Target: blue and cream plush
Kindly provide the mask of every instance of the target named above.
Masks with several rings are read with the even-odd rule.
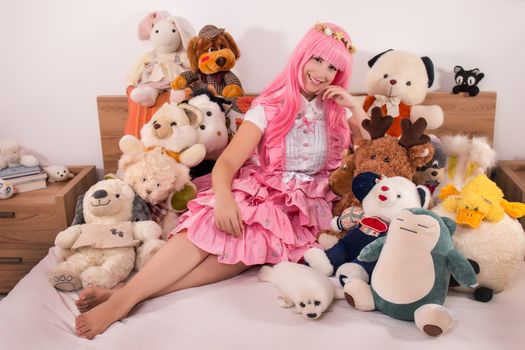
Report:
[[[387,236],[378,239],[361,251],[358,259],[367,262],[377,261],[370,285],[359,279],[351,279],[344,285],[345,296],[349,304],[358,310],[369,311],[376,309],[394,318],[405,320],[414,320],[418,328],[428,335],[437,336],[447,331],[452,326],[452,317],[447,309],[442,306],[445,300],[451,274],[462,286],[473,287],[477,285],[475,273],[471,265],[455,248],[452,241],[452,235],[457,227],[454,221],[425,209],[415,208],[404,210],[391,222]]]
[[[354,207],[347,208],[340,217],[334,218],[333,224],[337,225],[339,230],[349,232],[330,249],[324,251],[319,248],[311,248],[304,254],[304,260],[313,268],[329,276],[335,272],[342,286],[347,278],[359,278],[367,282],[376,262],[363,262],[356,259],[362,248],[386,234],[390,221],[397,216],[402,209],[417,207],[428,207],[430,197],[430,193],[426,187],[416,185],[406,178],[397,176],[388,178],[369,172],[365,172],[356,176],[352,183],[352,190],[356,197],[362,204],[362,208]]]

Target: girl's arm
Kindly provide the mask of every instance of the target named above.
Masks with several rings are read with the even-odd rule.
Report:
[[[262,137],[262,132],[259,127],[249,121],[244,121],[229,144],[217,160],[212,172],[212,187],[216,197],[215,210],[215,226],[225,232],[237,236],[241,235],[243,226],[241,213],[232,195],[231,186],[234,175],[243,165],[253,153]]]
[[[354,145],[366,136],[361,127],[362,120],[369,119],[363,108],[359,99],[349,93],[341,87],[336,85],[332,85],[327,88],[323,94],[322,98],[323,100],[331,98],[340,105],[347,108],[352,112],[352,116],[348,121],[352,136],[352,144]]]

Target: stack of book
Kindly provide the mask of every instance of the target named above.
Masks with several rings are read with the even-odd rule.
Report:
[[[8,167],[0,170],[0,178],[8,182],[14,186],[16,192],[24,192],[46,188],[46,182],[47,176],[46,172],[42,170],[41,166],[26,167],[26,166],[19,165],[14,167]]]

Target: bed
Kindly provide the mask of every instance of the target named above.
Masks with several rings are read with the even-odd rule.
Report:
[[[51,248],[48,255],[0,302],[0,349],[251,349],[350,349],[355,348],[424,349],[519,349],[525,344],[525,303],[521,302],[525,289],[525,269],[523,269],[508,289],[497,295],[488,304],[475,301],[468,295],[450,292],[445,305],[451,309],[455,319],[455,325],[449,333],[438,338],[431,338],[419,332],[413,323],[395,320],[378,312],[363,313],[352,309],[342,300],[335,301],[322,318],[315,321],[306,320],[288,309],[279,308],[277,304],[277,292],[273,285],[257,281],[257,268],[253,268],[241,275],[226,281],[174,293],[143,302],[136,307],[127,318],[114,324],[103,334],[90,341],[74,336],[74,319],[78,312],[74,303],[78,294],[58,292],[47,282],[47,273],[59,260],[55,248]],[[441,92],[434,92],[427,97],[426,104],[441,104],[445,112],[446,121],[438,134],[461,131],[470,134],[483,135],[492,140],[495,111],[496,93],[484,92],[473,98]],[[117,141],[121,136],[127,114],[126,98],[122,96],[100,96],[98,102],[105,171],[114,172],[118,155]]]

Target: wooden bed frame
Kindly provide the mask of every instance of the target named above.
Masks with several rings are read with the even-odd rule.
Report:
[[[496,92],[481,92],[473,98],[465,94],[455,95],[449,92],[430,92],[423,104],[430,105],[440,105],[444,111],[445,119],[443,127],[431,132],[438,135],[462,133],[486,137],[492,145],[494,127],[496,103]],[[115,173],[121,153],[118,147],[118,143],[123,134],[128,113],[127,96],[97,96],[101,140],[105,173]]]

